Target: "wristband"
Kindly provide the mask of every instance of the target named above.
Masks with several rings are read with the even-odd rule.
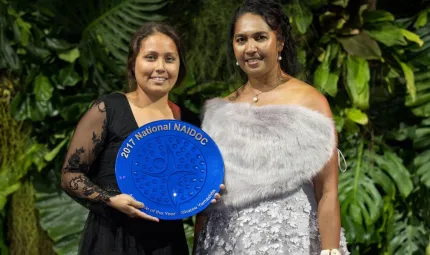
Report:
[[[341,253],[336,249],[325,249],[327,250],[322,250],[320,255],[341,255]]]

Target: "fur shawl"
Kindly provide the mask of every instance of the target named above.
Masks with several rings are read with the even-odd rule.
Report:
[[[322,169],[332,156],[336,145],[335,130],[333,121],[320,113],[298,105],[275,105],[257,106],[246,103],[232,103],[220,98],[216,98],[206,102],[204,110],[202,129],[212,137],[218,146],[224,159],[225,169],[224,181],[226,189],[221,200],[225,206],[242,207],[258,202],[273,199],[297,188],[305,182],[309,181]]]

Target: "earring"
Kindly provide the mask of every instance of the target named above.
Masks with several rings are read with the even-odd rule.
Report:
[[[281,61],[282,59],[281,55],[280,57],[279,55],[278,60]]]
[[[236,62],[236,65],[239,66],[239,64],[240,63]]]

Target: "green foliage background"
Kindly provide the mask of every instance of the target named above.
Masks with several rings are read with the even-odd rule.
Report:
[[[52,254],[75,254],[87,211],[59,190],[59,176],[64,154],[76,123],[91,102],[100,95],[125,88],[125,63],[128,41],[132,33],[144,22],[150,20],[164,20],[172,24],[180,31],[188,49],[187,58],[190,71],[183,85],[171,93],[172,100],[197,115],[205,99],[228,94],[241,84],[239,72],[227,52],[227,28],[232,13],[241,0],[150,0],[62,1],[58,0],[30,1],[25,0],[13,1],[0,0],[0,140],[0,254]],[[299,77],[310,83],[326,95],[331,105],[339,134],[340,147],[348,164],[348,169],[340,174],[339,189],[342,217],[342,224],[345,229],[350,250],[355,254],[430,254],[430,10],[428,1],[407,1],[292,0],[282,2],[290,18],[299,49],[300,61],[303,67]],[[192,240],[192,218],[185,221],[187,236]],[[22,200],[27,202],[24,214]]]

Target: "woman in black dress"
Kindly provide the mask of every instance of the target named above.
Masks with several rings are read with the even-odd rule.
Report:
[[[179,107],[168,101],[168,93],[176,84],[180,84],[186,74],[184,59],[184,50],[178,34],[166,24],[150,22],[142,26],[133,36],[130,44],[127,65],[127,72],[131,93],[115,93],[100,97],[84,115],[77,126],[68,151],[62,171],[62,188],[72,197],[90,210],[81,241],[79,253],[95,255],[124,254],[130,255],[139,254],[189,254],[182,221],[162,221],[148,215],[139,210],[144,205],[127,194],[120,194],[115,175],[115,163],[118,150],[122,143],[132,131],[145,124],[162,119],[180,119]]]

